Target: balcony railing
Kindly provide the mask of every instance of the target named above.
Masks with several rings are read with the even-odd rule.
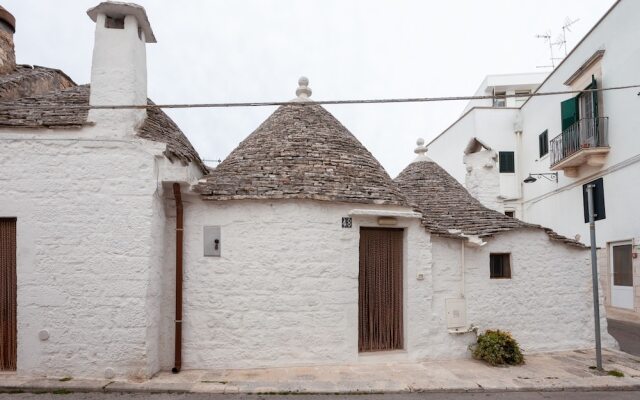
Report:
[[[556,165],[581,150],[600,147],[608,147],[608,117],[599,117],[595,118],[587,118],[581,119],[572,125],[550,141],[550,158],[551,166]]]

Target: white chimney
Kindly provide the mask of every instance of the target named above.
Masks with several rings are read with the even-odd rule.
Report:
[[[144,8],[135,4],[111,1],[103,2],[87,11],[88,15],[96,24],[91,76],[90,105],[145,105],[147,100],[146,43],[155,43],[156,41]],[[135,127],[145,119],[146,113],[145,109],[103,110],[90,109],[88,121],[114,126],[124,124]]]
[[[469,193],[479,201],[486,207],[504,213],[504,204],[500,194],[500,176],[497,163],[498,154],[488,146],[476,138],[472,138],[465,149],[463,160],[466,169],[465,186]]]

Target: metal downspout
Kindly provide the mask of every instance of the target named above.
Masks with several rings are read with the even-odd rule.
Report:
[[[182,335],[182,312],[183,290],[183,206],[181,196],[181,189],[179,183],[173,183],[173,190],[176,206],[176,264],[175,268],[176,276],[176,281],[175,294],[176,298],[175,307],[175,336],[174,341],[175,347],[174,366],[172,370],[173,373],[179,373],[181,369]]]

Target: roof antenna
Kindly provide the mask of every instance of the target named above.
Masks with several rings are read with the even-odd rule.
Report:
[[[566,16],[564,25],[562,27],[562,34],[558,38],[554,44],[560,48],[564,47],[565,57],[568,55],[568,49],[566,37],[566,33],[571,32],[571,26],[580,20],[580,18],[573,20]]]
[[[539,34],[534,36],[539,39],[543,39],[549,44],[550,56],[551,65],[543,66],[538,66],[535,68],[550,68],[554,69],[555,67],[555,62],[556,58],[554,57],[553,50],[554,43],[551,42],[551,33],[552,32],[548,31],[543,34]]]

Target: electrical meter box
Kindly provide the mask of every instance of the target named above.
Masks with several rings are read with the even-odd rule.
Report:
[[[445,300],[446,304],[447,324],[447,328],[450,329],[463,328],[467,326],[466,319],[466,303],[465,299],[459,298],[450,298]]]
[[[203,242],[204,252],[204,256],[213,257],[221,257],[221,230],[220,226],[204,226],[203,234],[204,244]]]

